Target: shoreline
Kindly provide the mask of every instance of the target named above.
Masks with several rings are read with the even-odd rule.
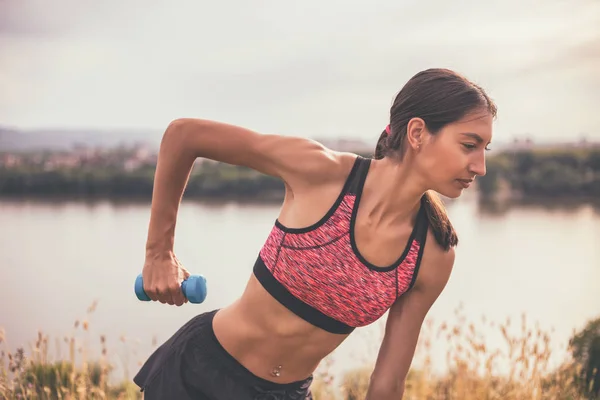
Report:
[[[521,195],[488,197],[476,192],[474,197],[478,206],[490,209],[519,206],[524,207],[534,207],[543,206],[563,208],[577,207],[583,205],[589,205],[600,208],[600,199],[593,196],[585,195],[541,196],[535,195],[529,196]],[[115,195],[107,194],[85,195],[35,194],[10,194],[0,193],[0,202],[41,203],[55,203],[59,204],[68,203],[93,204],[98,203],[125,204],[151,204],[151,195]],[[280,205],[284,199],[284,192],[275,191],[266,194],[251,196],[232,195],[228,196],[219,196],[188,194],[183,196],[182,203],[192,203],[214,205],[236,204],[240,205],[273,206]],[[460,202],[464,198],[454,199],[441,198],[446,205],[456,202]]]

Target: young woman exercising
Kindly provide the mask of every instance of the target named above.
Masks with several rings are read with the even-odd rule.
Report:
[[[485,152],[491,140],[496,107],[483,89],[451,70],[430,68],[413,76],[398,94],[391,108],[389,124],[379,138],[373,159],[329,149],[310,139],[261,133],[219,122],[184,118],[173,121],[165,131],[159,151],[143,274],[144,289],[152,300],[179,306],[186,302],[179,285],[189,274],[174,255],[174,234],[178,209],[194,161],[199,157],[247,167],[281,179],[285,186],[285,197],[279,215],[256,260],[246,288],[239,299],[224,308],[203,313],[191,319],[151,355],[134,379],[148,400],[169,399],[253,400],[311,399],[310,387],[315,369],[355,329],[375,322],[389,310],[384,337],[369,384],[367,400],[400,399],[424,318],[444,288],[452,271],[457,236],[436,193],[455,199],[479,176],[485,175]]]

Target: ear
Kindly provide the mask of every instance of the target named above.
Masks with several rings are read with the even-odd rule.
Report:
[[[407,141],[409,146],[414,150],[418,150],[423,144],[425,138],[426,132],[426,125],[424,121],[420,118],[412,118],[409,122],[407,128]]]

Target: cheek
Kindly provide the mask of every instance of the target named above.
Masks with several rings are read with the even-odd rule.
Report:
[[[451,179],[456,179],[457,175],[460,176],[465,167],[465,156],[459,152],[446,149],[442,151],[429,154],[424,161],[424,170],[431,179],[437,181],[443,181]]]

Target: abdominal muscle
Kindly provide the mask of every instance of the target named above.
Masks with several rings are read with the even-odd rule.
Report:
[[[270,381],[284,384],[298,381],[308,378],[315,370],[322,359],[338,347],[348,335],[332,334],[305,321],[291,312],[271,296],[252,275],[241,298],[230,305],[218,311],[213,320],[213,327],[216,337],[225,350],[254,375]]]

